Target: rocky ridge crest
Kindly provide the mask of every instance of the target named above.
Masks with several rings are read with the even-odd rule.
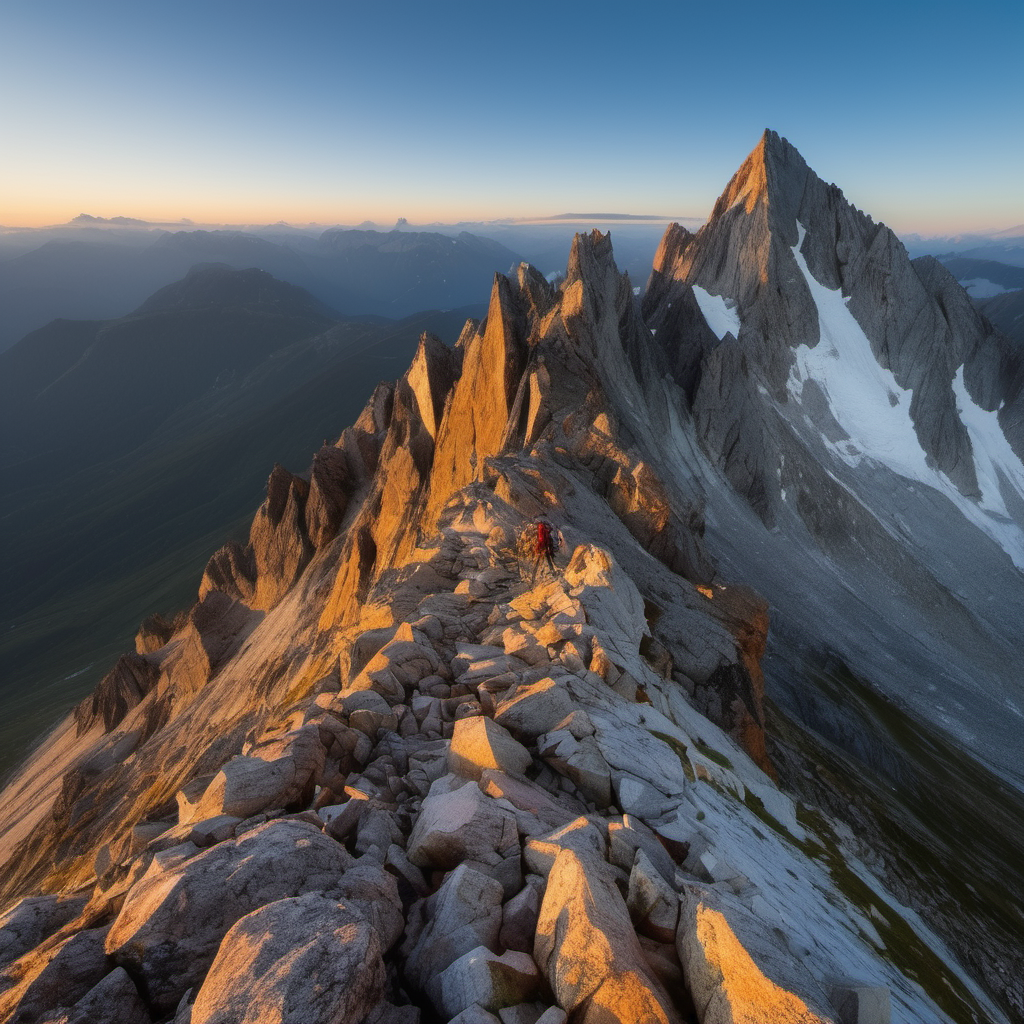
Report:
[[[44,744],[8,788],[2,822],[6,852],[0,1010],[12,1019],[162,1021],[282,1020],[536,1022],[779,1020],[941,1020],[991,1017],[992,1005],[926,926],[903,909],[850,851],[839,828],[778,790],[765,743],[762,665],[769,615],[759,595],[718,575],[703,538],[707,513],[699,473],[714,475],[713,444],[696,429],[707,371],[666,376],[663,325],[652,340],[604,235],[577,236],[564,283],[556,289],[529,267],[495,279],[486,320],[468,323],[454,350],[426,335],[406,376],[376,390],[356,423],[315,456],[308,480],[276,467],[245,546],[227,545],[210,560],[192,610],[172,623],[152,623],[91,699]],[[549,516],[565,540],[555,573],[532,564],[528,530],[538,515]],[[761,157],[723,211],[758,209]],[[708,359],[724,348],[701,312]],[[671,233],[662,254],[685,253],[691,241]]]

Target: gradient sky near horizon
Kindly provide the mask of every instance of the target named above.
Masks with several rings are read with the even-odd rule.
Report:
[[[487,4],[445,0],[432,4],[385,0],[375,5],[178,0],[173,4],[117,0],[0,0],[0,225],[31,226],[64,222],[78,214],[219,223],[333,223],[483,220],[587,211],[703,217],[766,126],[789,138],[821,178],[838,183],[853,203],[901,232],[938,233],[1005,229],[1024,222],[1024,92],[1019,56],[1024,34],[1024,3],[994,0],[975,5],[874,0],[854,4],[655,2],[639,7],[599,2]]]

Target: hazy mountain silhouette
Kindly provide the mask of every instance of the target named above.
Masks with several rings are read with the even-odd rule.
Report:
[[[127,232],[110,242],[98,229],[92,240],[56,239],[0,263],[0,306],[6,312],[0,327],[0,351],[54,319],[111,319],[138,307],[155,290],[182,277],[195,264],[221,263],[236,269],[255,267],[307,290],[329,306],[347,315],[403,317],[426,308],[452,308],[478,302],[495,272],[506,270],[519,259],[516,253],[494,241],[464,232],[456,237],[433,232],[328,230],[317,240],[276,232],[277,242],[245,231],[203,230],[153,233]]]

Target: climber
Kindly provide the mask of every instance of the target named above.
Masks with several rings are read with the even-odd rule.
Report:
[[[554,557],[560,546],[561,539],[559,531],[555,530],[545,518],[538,518],[535,523],[536,530],[535,553],[536,558],[533,575],[535,579],[542,558],[546,558],[549,569],[554,572]]]

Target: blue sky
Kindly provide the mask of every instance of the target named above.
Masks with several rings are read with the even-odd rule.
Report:
[[[319,3],[163,2],[0,0],[0,140],[0,225],[55,223],[80,214],[241,223],[276,221],[339,223],[487,219],[590,210],[702,217],[766,126],[786,136],[821,176],[840,185],[850,200],[900,231],[939,232],[1006,228],[1024,222],[1024,101],[1019,55],[1024,33],[1024,4],[999,1],[971,6],[951,3],[652,3],[643,8],[607,3]]]

